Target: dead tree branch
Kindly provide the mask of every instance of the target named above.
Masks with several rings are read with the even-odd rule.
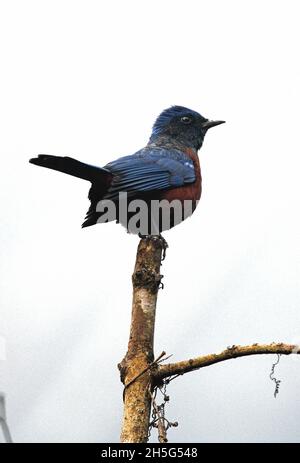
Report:
[[[133,297],[130,336],[126,356],[118,366],[121,374],[121,380],[125,386],[124,393],[124,409],[121,442],[135,443],[140,442],[147,442],[148,438],[151,403],[151,397],[148,391],[151,386],[153,361],[154,360],[153,349],[155,319],[157,295],[161,280],[160,269],[162,256],[165,246],[165,242],[157,237],[141,239],[138,248],[134,272],[132,277],[133,287]]]
[[[166,242],[158,237],[141,238],[138,248],[134,272],[132,277],[133,287],[133,293],[132,314],[128,350],[122,362],[118,365],[124,387],[124,409],[121,442],[132,443],[147,442],[150,429],[154,427],[158,428],[159,442],[167,442],[167,429],[171,426],[177,426],[177,422],[172,423],[167,420],[164,414],[164,403],[158,406],[155,399],[156,392],[178,376],[205,367],[227,360],[246,356],[264,354],[276,354],[281,355],[300,354],[300,346],[296,345],[280,343],[262,344],[254,344],[245,346],[233,345],[220,353],[204,355],[192,359],[166,364],[161,363],[170,358],[163,352],[154,360],[153,348],[157,295],[161,282],[160,266],[165,254]],[[276,383],[276,394],[278,391],[279,379],[271,377]],[[153,419],[150,424],[151,404],[153,408]],[[164,402],[168,399],[164,395]]]
[[[180,375],[227,360],[246,356],[262,354],[280,354],[285,355],[296,354],[300,354],[300,346],[296,345],[280,343],[272,343],[270,344],[256,344],[244,346],[234,345],[217,354],[211,354],[200,356],[195,358],[173,363],[163,365],[159,365],[157,369],[153,373],[157,382],[167,377],[175,375]]]

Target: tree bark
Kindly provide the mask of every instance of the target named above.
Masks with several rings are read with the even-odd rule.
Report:
[[[125,386],[124,393],[124,405],[123,422],[120,442],[135,443],[147,442],[148,438],[151,406],[151,396],[149,392],[151,388],[151,365],[154,359],[153,347],[157,295],[161,280],[160,269],[164,243],[159,237],[148,237],[140,240],[138,248],[134,272],[132,277],[133,287],[133,296],[131,326],[127,353],[122,361],[118,366],[121,374],[121,380]]]

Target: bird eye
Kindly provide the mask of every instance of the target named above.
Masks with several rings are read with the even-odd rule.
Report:
[[[192,118],[188,116],[184,116],[179,120],[185,124],[190,124],[192,122]]]

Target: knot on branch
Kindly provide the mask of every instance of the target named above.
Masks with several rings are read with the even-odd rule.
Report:
[[[123,384],[125,381],[126,376],[127,372],[127,367],[126,356],[117,366],[119,370],[120,374],[120,379]]]
[[[229,353],[234,354],[234,353],[239,351],[239,347],[241,346],[233,345],[231,346],[227,346],[226,352],[227,351]]]
[[[143,288],[148,290],[152,293],[156,293],[161,285],[161,281],[163,277],[162,275],[158,275],[154,272],[150,270],[145,267],[142,268],[142,269],[135,272],[132,277],[132,280],[134,288]]]

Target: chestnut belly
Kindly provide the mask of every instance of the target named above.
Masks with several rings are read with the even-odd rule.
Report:
[[[197,185],[189,185],[175,189],[149,193],[144,195],[136,195],[139,197],[128,198],[128,201],[126,214],[122,214],[119,207],[120,203],[116,204],[116,208],[117,214],[116,218],[117,222],[125,226],[129,233],[145,235],[157,235],[164,231],[168,230],[179,224],[192,215],[197,205],[201,195],[201,182]]]

